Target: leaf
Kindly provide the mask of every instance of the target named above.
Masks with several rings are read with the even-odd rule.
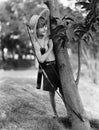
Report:
[[[91,33],[89,32],[87,33],[88,35],[92,40],[93,42],[94,40],[94,39]]]
[[[99,17],[96,17],[96,22],[99,22]]]
[[[86,11],[90,10],[91,9],[90,4],[91,3],[85,2],[77,2],[76,5],[77,7],[78,5],[83,7],[80,8],[84,9],[82,8],[86,9]]]
[[[96,30],[93,24],[91,27],[92,32],[96,32]]]
[[[91,2],[91,0],[87,0],[90,2]]]
[[[66,41],[68,41],[67,34],[66,36],[66,31],[63,25],[61,25],[57,26],[54,30],[53,28],[52,34],[52,38],[55,44],[56,42],[56,44],[59,43],[63,48],[64,46]]]
[[[63,20],[67,20],[65,21],[71,20],[69,21],[74,21],[72,18],[68,17],[65,15],[62,19]]]

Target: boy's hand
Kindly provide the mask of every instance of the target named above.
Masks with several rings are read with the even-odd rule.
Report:
[[[48,45],[49,49],[53,50],[51,49],[53,49],[53,44],[52,40],[50,40]]]

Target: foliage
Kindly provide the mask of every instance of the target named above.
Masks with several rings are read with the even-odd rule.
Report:
[[[31,47],[30,49],[28,42],[29,44],[29,39],[28,34],[27,32],[25,23],[28,22],[28,21],[30,17],[33,13],[35,6],[40,3],[40,0],[26,1],[17,0],[13,1],[14,0],[10,0],[8,1],[4,4],[3,4],[1,9],[0,7],[0,19],[2,27],[1,34],[1,38],[2,36],[1,41],[2,39],[1,46],[2,52],[3,54],[3,50],[6,46],[11,53],[15,52],[21,55],[24,54],[30,54],[30,51]],[[17,32],[20,38],[19,39],[15,39],[11,38],[11,35],[15,35],[14,32]]]
[[[89,1],[86,1],[82,2],[84,1],[78,2],[77,1],[76,6],[79,5],[83,6],[81,8],[85,9],[87,13],[87,15],[85,19],[84,23],[77,24],[79,25],[76,27],[75,34],[77,34],[79,37],[80,38],[86,33],[90,30],[95,31],[97,30],[95,29],[94,25],[97,21],[99,25],[99,17],[98,16],[99,14],[97,13],[99,9],[98,8],[98,3],[99,5],[98,0],[87,0]]]
[[[25,24],[29,19],[33,13],[34,13],[36,8],[35,7],[42,2],[41,0],[25,1],[26,2],[19,0],[14,0],[16,1],[10,0],[9,2],[5,2],[7,3],[2,7],[4,7],[1,11],[0,19],[2,20],[2,24],[3,28],[2,29],[2,33],[8,34],[15,32],[15,31],[20,32],[20,37],[22,41],[25,45],[25,41],[27,43],[29,39]],[[82,14],[77,11],[74,11],[69,8],[63,8],[62,4],[61,6],[60,4],[60,11],[63,22],[62,20],[62,25],[63,27],[65,25],[65,29],[67,29],[67,33],[70,41],[75,42],[76,39],[76,42],[78,38],[81,39],[86,33],[88,34],[88,32],[91,28],[92,31],[96,31],[96,28],[94,24],[99,21],[98,15],[96,7],[98,8],[97,4],[97,0],[91,1],[93,0],[86,1],[84,0],[84,3],[83,1],[75,3],[77,4],[75,5],[83,5],[82,9],[83,8],[85,8],[87,12],[87,15],[85,19],[83,18]],[[86,35],[86,37],[82,38],[86,41],[87,37]],[[91,36],[93,34],[89,33],[91,35],[89,35],[87,35],[93,37]],[[61,32],[61,36],[63,36],[62,34]],[[60,27],[56,28],[59,29]],[[28,48],[27,48],[28,50],[30,49]],[[62,33],[62,28],[61,31]],[[64,23],[65,23],[64,25],[63,24]],[[68,29],[67,27],[68,25]]]
[[[66,38],[66,32],[64,26],[60,25],[61,26],[58,26],[54,29],[52,31],[52,38],[57,45],[58,42],[62,43],[60,45],[64,47],[66,39],[68,42],[68,38]]]
[[[6,35],[2,38],[2,41],[1,48],[5,49],[3,48],[7,48],[10,53],[16,53],[20,56],[24,54],[30,53],[29,52],[27,45],[24,41],[22,41],[19,34],[15,34],[15,31],[14,33],[10,33]]]

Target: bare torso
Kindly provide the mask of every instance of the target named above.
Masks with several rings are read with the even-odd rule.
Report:
[[[44,39],[38,39],[36,43],[35,49],[37,53],[37,55],[39,58],[38,59],[42,58],[41,49],[41,48],[45,48],[45,54],[49,49],[49,45],[51,41],[51,44],[53,44],[51,39],[47,38]],[[54,49],[52,49],[49,54],[45,60],[46,61],[54,61],[55,60],[55,56],[53,50]],[[41,55],[41,57],[38,56]]]
[[[50,40],[47,38],[45,40],[41,39],[38,40],[39,44],[38,42],[39,48],[39,52],[41,48],[45,48],[45,54],[47,52]],[[52,49],[49,55],[45,61],[54,61],[55,60],[55,56],[53,50],[54,49]]]

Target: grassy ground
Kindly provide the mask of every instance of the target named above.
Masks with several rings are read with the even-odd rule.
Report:
[[[66,121],[66,111],[64,105],[62,101],[58,95],[56,95],[56,99],[57,109],[59,116],[59,120],[54,119],[53,117],[53,113],[50,105],[48,93],[41,90],[37,90],[35,86],[36,86],[36,71],[30,70],[28,71],[1,71],[0,74],[0,130],[69,130],[69,123],[67,119]],[[82,100],[86,109],[86,110],[90,110],[92,108],[91,105],[98,102],[98,98],[96,98],[99,93],[98,88],[95,89],[91,87],[91,82],[82,82],[86,80],[80,80],[80,83],[79,88]],[[97,130],[99,129],[99,121],[97,120],[92,119],[90,122],[92,127]],[[97,112],[99,108],[97,104],[95,107],[93,106],[93,111]],[[92,97],[93,98],[92,102],[88,100]],[[88,85],[87,90],[86,88],[86,84]],[[94,95],[95,91],[97,93]],[[89,116],[90,118],[90,113]]]
[[[49,101],[48,93],[45,93],[40,90],[41,91],[36,90],[35,87],[35,81],[33,81],[33,79],[20,78],[14,79],[16,78],[2,78],[0,84],[0,125],[0,130],[53,130],[51,129],[58,130],[63,130],[65,129],[64,126],[55,119],[53,119],[53,115],[51,107]],[[60,100],[59,97],[56,96],[57,107],[59,115],[63,117],[63,115],[66,115],[65,109],[63,105]],[[63,107],[62,109],[59,109],[60,105],[60,103]]]

